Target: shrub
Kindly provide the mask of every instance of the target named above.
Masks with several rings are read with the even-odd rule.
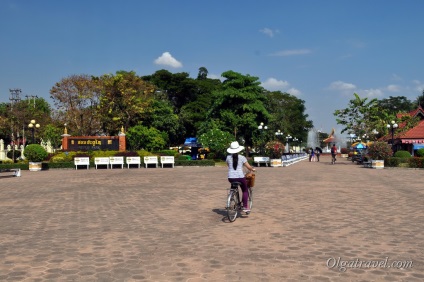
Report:
[[[41,162],[47,158],[48,154],[47,152],[41,145],[37,144],[31,144],[27,146],[24,151],[24,156],[31,162]]]
[[[137,157],[139,156],[137,152],[133,151],[120,151],[116,152],[115,156],[131,157]]]
[[[178,151],[174,150],[159,150],[161,151],[153,152],[156,154],[160,156],[172,156],[176,157],[179,153]]]
[[[393,157],[391,157],[386,160],[384,165],[388,167],[398,167],[401,163],[402,158],[401,160],[401,158]]]
[[[278,141],[271,141],[265,144],[265,151],[267,155],[268,155],[273,159],[279,159],[283,155],[285,148],[284,144]]]
[[[422,157],[412,157],[414,158],[410,158],[408,159],[409,165],[409,167],[414,168],[424,168],[424,158]]]
[[[416,153],[417,156],[420,157],[424,157],[424,148],[420,148],[422,149],[418,149]]]
[[[408,158],[412,157],[410,153],[408,151],[401,150],[397,151],[394,155],[394,157],[403,158]]]
[[[348,154],[349,152],[350,151],[346,148],[341,148],[340,152],[341,150],[341,154]]]
[[[393,153],[391,147],[388,143],[380,141],[377,141],[370,145],[368,149],[368,153],[373,160],[383,160],[387,159],[392,156]]]

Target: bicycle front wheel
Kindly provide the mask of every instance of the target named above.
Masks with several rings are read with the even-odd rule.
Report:
[[[253,191],[251,187],[248,187],[248,204],[250,209],[252,209],[253,201]]]
[[[227,201],[227,208],[226,206],[227,212],[227,216],[230,222],[234,222],[236,220],[238,213],[238,201],[239,201],[237,193],[234,191],[230,191]]]

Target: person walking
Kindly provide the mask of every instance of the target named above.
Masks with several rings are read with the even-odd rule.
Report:
[[[320,153],[321,153],[319,149],[317,148],[316,147],[316,152],[315,153],[317,161],[318,163],[320,159]]]
[[[312,160],[314,163],[315,159],[315,152],[313,148],[310,148],[310,154],[309,159],[310,163]]]
[[[333,146],[331,148],[332,164],[335,164],[337,152],[337,149],[334,143]]]

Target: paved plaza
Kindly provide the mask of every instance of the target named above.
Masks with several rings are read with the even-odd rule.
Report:
[[[257,167],[253,209],[249,216],[244,215],[231,224],[225,217],[225,202],[228,185],[225,167],[192,167],[124,169],[56,170],[36,172],[23,171],[21,177],[0,177],[0,281],[238,281],[424,281],[424,222],[423,207],[424,199],[423,170],[403,169],[369,169],[339,158],[335,165],[331,165],[329,157],[323,155],[320,162],[302,161],[288,167]]]

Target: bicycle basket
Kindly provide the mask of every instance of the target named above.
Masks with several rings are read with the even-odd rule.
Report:
[[[247,186],[250,187],[254,187],[255,183],[255,174],[253,173],[247,173],[245,176],[247,182]]]

